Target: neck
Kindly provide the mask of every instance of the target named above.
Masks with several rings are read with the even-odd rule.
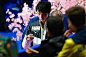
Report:
[[[41,22],[42,26],[43,29],[44,27],[45,22]]]
[[[41,22],[42,25],[44,25],[44,22]]]
[[[41,21],[41,24],[44,25],[45,23],[45,21]]]

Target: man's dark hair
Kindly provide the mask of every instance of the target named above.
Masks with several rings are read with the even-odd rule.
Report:
[[[36,12],[38,10],[40,12],[49,13],[51,10],[51,3],[46,1],[41,1],[37,4],[36,8]]]
[[[53,36],[59,36],[63,34],[63,32],[62,32],[64,27],[63,24],[62,19],[59,17],[49,16],[47,19],[47,27],[49,31],[52,35]]]
[[[67,15],[71,22],[77,27],[79,27],[85,24],[85,9],[81,7],[77,6],[75,7],[69,8],[66,12]]]

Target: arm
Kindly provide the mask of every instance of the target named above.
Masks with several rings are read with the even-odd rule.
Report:
[[[28,36],[25,35],[25,38],[23,39],[22,46],[23,48],[26,48],[31,46],[31,43],[33,41],[33,46],[38,45],[38,44],[41,44],[41,39],[36,37],[33,37],[33,34],[29,34]],[[31,35],[32,35],[32,36]],[[28,38],[27,37],[28,37]]]
[[[27,40],[26,40],[27,38],[25,37],[28,36],[29,37],[29,34],[33,34],[32,37],[30,36],[31,38],[35,38],[33,39],[33,45],[37,45],[37,44],[40,44],[41,41],[40,37],[41,35],[40,35],[40,32],[42,31],[38,30],[36,32],[35,30],[32,30],[32,27],[34,27],[34,26],[41,26],[39,25],[39,20],[33,23],[29,24],[28,28],[27,28],[26,34],[25,34],[26,36],[24,37],[23,42],[22,43],[23,45],[22,46],[25,45],[25,44]],[[39,43],[36,43],[36,42],[39,42]],[[30,42],[29,44],[31,44]],[[32,40],[32,39],[31,39]],[[24,42],[25,42],[25,43]],[[23,43],[24,43],[24,44]]]
[[[30,54],[34,53],[33,52],[38,54],[39,52],[39,51],[32,49],[29,47],[26,49],[26,53]]]
[[[70,57],[70,53],[72,52],[72,49],[75,43],[74,42],[71,38],[70,38],[66,40],[64,45],[62,49],[62,51],[60,51],[57,57],[65,57],[69,56]]]

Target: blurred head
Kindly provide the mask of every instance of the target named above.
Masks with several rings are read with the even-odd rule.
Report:
[[[44,23],[49,15],[49,14],[51,10],[51,3],[46,1],[41,1],[37,4],[36,9],[37,13],[40,20]]]
[[[62,20],[60,17],[49,16],[47,19],[47,32],[48,36],[52,36],[50,35],[55,36],[59,36],[63,34],[63,30],[64,28]]]
[[[68,25],[71,30],[75,32],[76,30],[84,26],[85,24],[85,9],[81,7],[77,6],[75,7],[69,8],[66,12],[66,13],[68,17],[68,21],[69,25]]]
[[[63,17],[64,19],[63,14],[60,10],[56,10],[52,12],[51,15],[51,16],[60,17],[62,18],[62,22],[63,21]]]

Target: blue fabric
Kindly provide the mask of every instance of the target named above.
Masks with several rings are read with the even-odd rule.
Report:
[[[69,29],[68,24],[68,18],[66,14],[63,14],[64,20],[63,18],[64,27],[65,31]]]
[[[12,37],[16,38],[16,33],[10,32],[0,32],[1,35],[5,37]]]
[[[29,48],[35,49],[39,47],[40,47],[41,44],[36,45]],[[21,49],[23,50],[19,50],[18,53],[22,53],[26,51],[26,49]]]
[[[76,43],[82,44],[86,44],[86,26],[83,27],[77,30],[76,34],[72,37],[73,41]]]
[[[72,38],[75,34],[76,33],[69,35],[68,38]]]

